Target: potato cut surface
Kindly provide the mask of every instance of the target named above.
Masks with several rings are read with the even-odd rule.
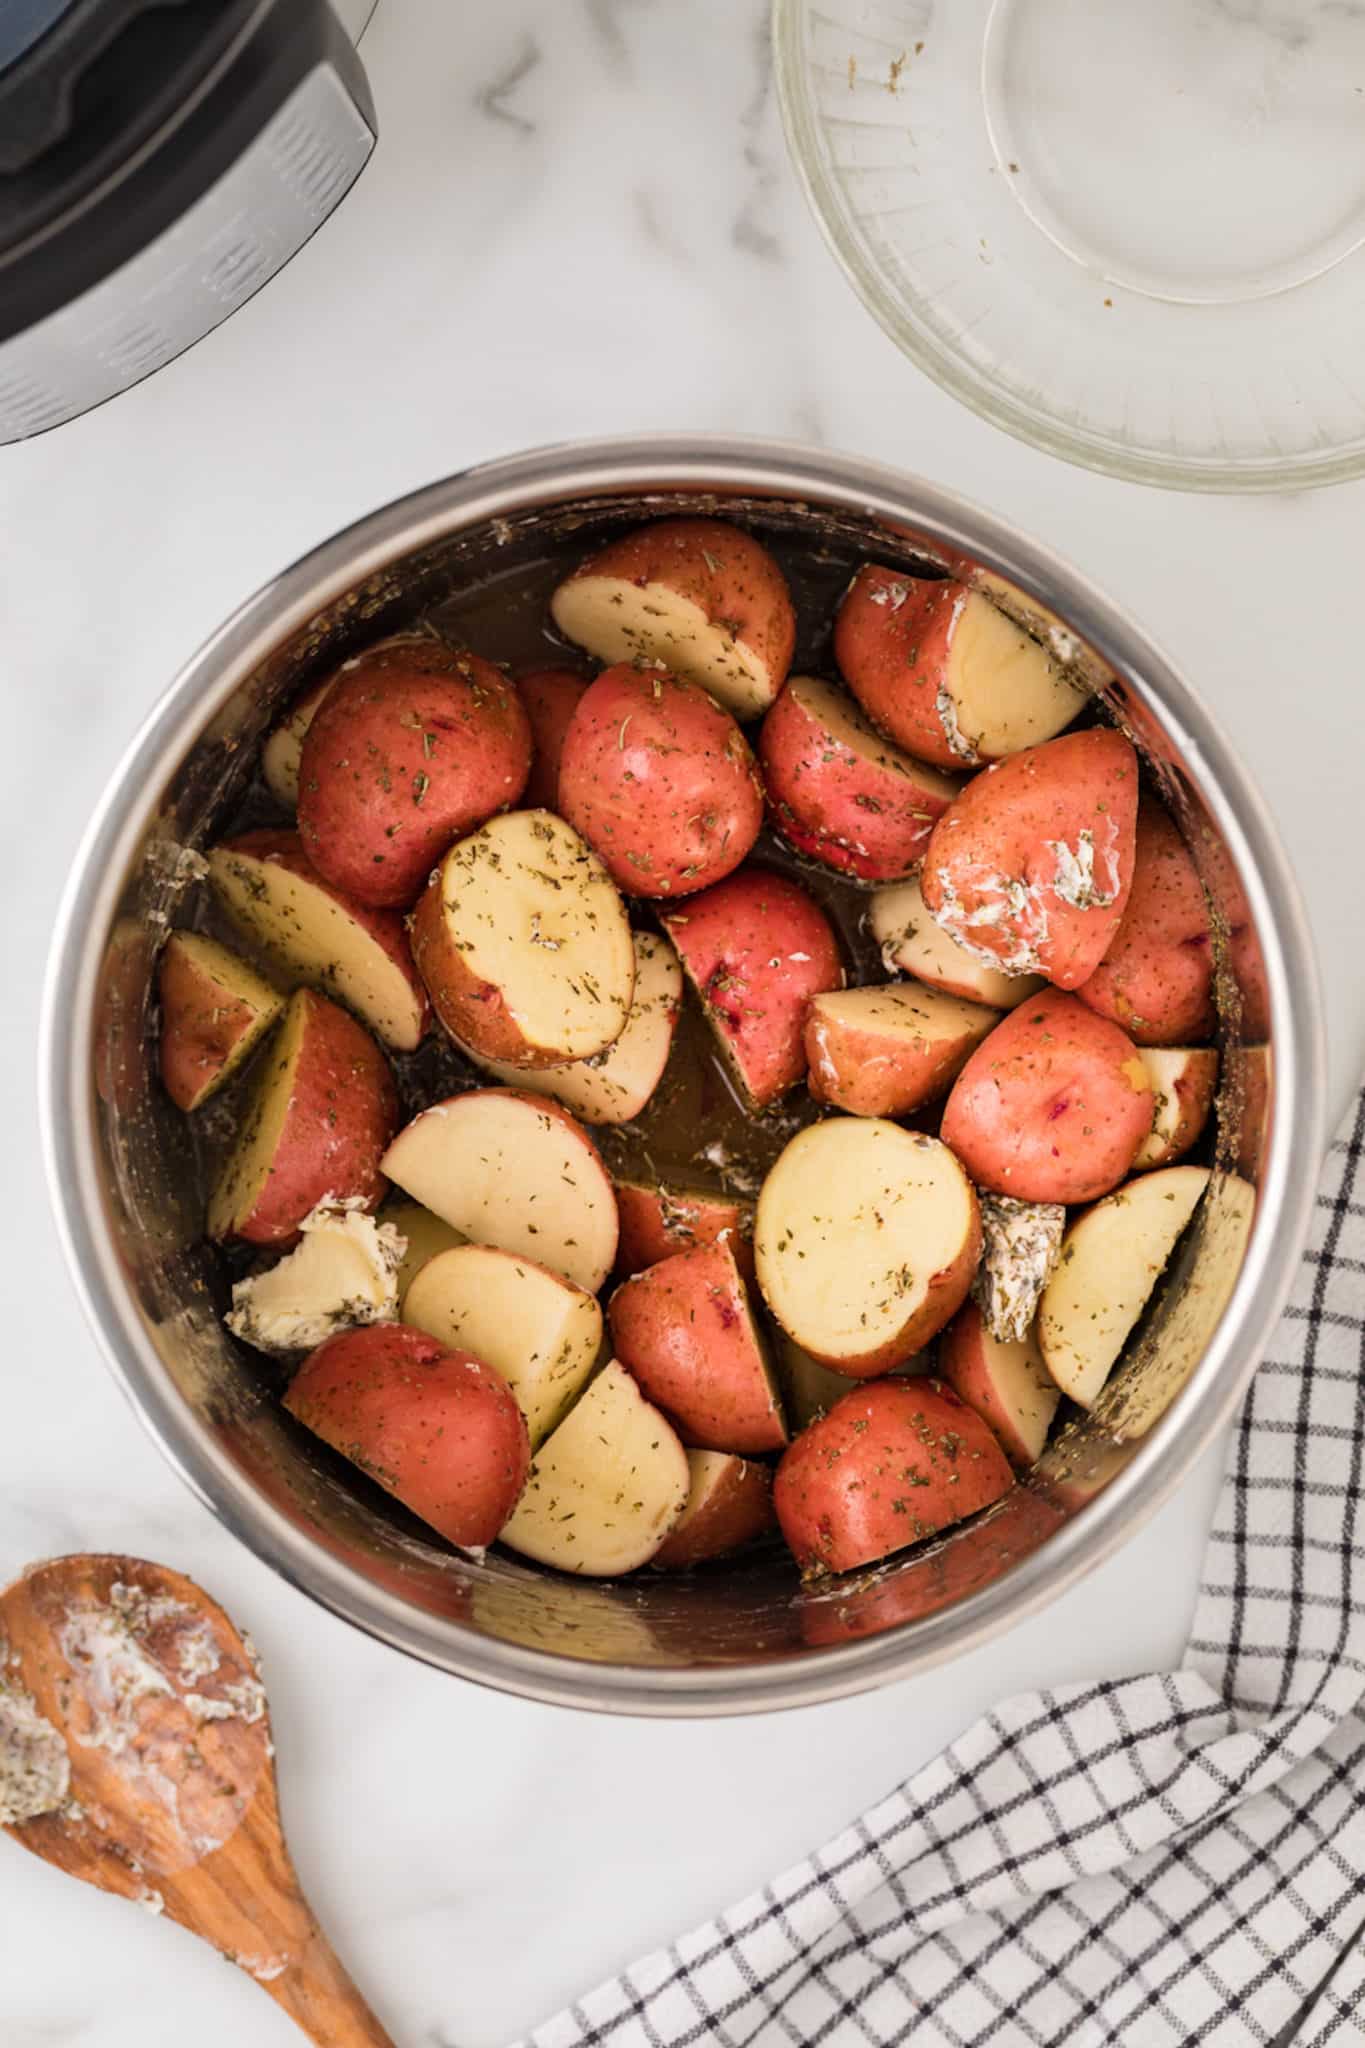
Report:
[[[1063,1393],[1083,1407],[1091,1407],[1104,1385],[1208,1183],[1210,1173],[1203,1167],[1171,1166],[1132,1180],[1082,1215],[1068,1232],[1057,1269],[1044,1291],[1039,1310],[1038,1335],[1046,1367]]]
[[[592,1576],[618,1576],[649,1561],[682,1514],[691,1484],[687,1458],[678,1437],[659,1411],[646,1402],[624,1367],[611,1360],[536,1454],[521,1498],[501,1533],[502,1542],[524,1555],[562,1570]]]
[[[1084,695],[1044,648],[981,593],[967,593],[952,642],[947,679],[953,702],[953,720],[967,754],[992,761],[1052,738],[1071,722],[1084,702]]]
[[[411,1122],[388,1149],[383,1169],[405,1192],[469,1239],[531,1258],[595,1294],[610,1271],[615,1257],[618,1231],[614,1190],[595,1148],[573,1118],[556,1105],[511,1091],[476,1090],[432,1106]]]
[[[439,1253],[423,1266],[404,1298],[404,1320],[451,1348],[470,1352],[501,1375],[511,1389],[526,1420],[533,1449],[554,1428],[596,1364],[603,1332],[603,1317],[595,1297],[541,1265],[496,1248],[470,1244]]]
[[[1134,1170],[1145,1170],[1173,1163],[1197,1142],[1207,1121],[1216,1091],[1221,1057],[1214,1047],[1143,1047],[1140,1051],[1156,1101],[1152,1128],[1133,1161]]]
[[[313,871],[295,834],[260,832],[214,848],[209,855],[210,884],[239,929],[301,979],[324,989],[354,1011],[385,1043],[399,1050],[413,1050],[420,1041],[429,1015],[398,916],[350,903]]]
[[[501,814],[450,849],[416,915],[413,934],[420,967],[442,1020],[462,1042],[498,1053],[477,1029],[480,1005],[504,1016],[520,1048],[512,1062],[520,1067],[548,1065],[600,1055],[620,1037],[629,1016],[635,977],[635,954],[624,906],[600,861],[574,829],[546,810]]]
[[[755,1251],[759,1284],[773,1314],[788,1334],[817,1360],[859,1376],[899,1363],[935,1333],[962,1302],[979,1252],[980,1236],[976,1196],[958,1161],[943,1143],[875,1118],[837,1118],[808,1127],[787,1145],[763,1185],[756,1210]]]
[[[394,1226],[404,1243],[397,1278],[400,1307],[410,1285],[424,1265],[438,1254],[467,1242],[465,1236],[416,1201],[401,1200],[386,1202],[380,1221]]]
[[[855,1114],[894,1117],[912,1112],[946,1090],[971,1053],[999,1022],[999,1012],[914,983],[899,982],[819,994],[810,1003],[804,1034],[813,1096]]]
[[[591,1059],[536,1069],[519,1069],[510,1063],[475,1056],[477,1064],[492,1077],[556,1099],[588,1123],[609,1125],[627,1122],[643,1110],[661,1080],[667,1063],[682,1000],[683,974],[674,948],[660,935],[638,931],[633,934],[636,967],[634,991],[625,1029],[611,1046]]]
[[[1040,976],[1008,975],[961,947],[933,918],[926,907],[917,876],[874,892],[869,920],[888,972],[902,972],[949,993],[1002,1010],[1009,1009],[1046,986]]]

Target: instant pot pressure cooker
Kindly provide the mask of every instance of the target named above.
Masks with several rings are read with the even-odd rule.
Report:
[[[55,427],[141,380],[214,328],[282,267],[340,202],[375,146],[376,126],[368,84],[354,45],[374,0],[0,0],[0,442],[16,441]]]

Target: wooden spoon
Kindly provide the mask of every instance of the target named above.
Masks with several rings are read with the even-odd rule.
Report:
[[[219,1606],[188,1578],[161,1566],[121,1556],[75,1555],[33,1567],[0,1595],[0,1798],[26,1788],[28,1817],[6,1829],[22,1846],[74,1876],[166,1915],[208,1941],[261,1985],[320,2048],[395,2048],[333,1953],[305,1900],[288,1854],[279,1815],[267,1703],[252,1648]]]

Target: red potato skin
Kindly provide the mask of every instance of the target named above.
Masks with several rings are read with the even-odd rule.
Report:
[[[185,1113],[195,1109],[211,1092],[241,1037],[255,1025],[260,1013],[252,1003],[229,994],[211,975],[205,974],[172,935],[162,953],[158,967],[158,985],[162,1014],[159,1050],[161,1079],[172,1101]]]
[[[505,1381],[470,1353],[448,1349],[415,1328],[399,1324],[370,1326],[331,1336],[305,1360],[284,1398],[288,1411],[452,1543],[481,1547],[494,1541],[523,1488],[531,1458],[526,1424]]]
[[[940,767],[962,769],[966,757],[954,748],[944,727],[937,702],[957,617],[969,593],[958,581],[918,579],[877,565],[866,565],[857,572],[840,605],[834,628],[834,653],[841,675],[871,721],[906,751]]]
[[[1120,1028],[1061,991],[1049,990],[1011,1011],[970,1057],[954,1085],[943,1114],[941,1134],[978,1187],[1036,1202],[1084,1203],[1108,1193],[1124,1179],[1153,1121],[1155,1100],[1141,1056]]]
[[[559,807],[562,816],[592,845],[620,889],[640,897],[677,897],[700,891],[733,872],[752,848],[763,821],[762,785],[749,748],[736,721],[699,687],[660,668],[621,663],[603,671],[586,690],[565,734],[560,762]]]
[[[1112,944],[1128,902],[1134,873],[1138,783],[1137,757],[1131,743],[1114,729],[1096,728],[1062,736],[1013,755],[972,780],[935,825],[924,856],[921,886],[926,907],[953,936],[961,936],[945,914],[956,902],[969,921],[980,913],[989,921],[970,924],[973,943],[1007,971],[1039,971],[1058,988],[1072,990],[1090,978]],[[1081,908],[1057,893],[1057,841],[1075,848],[1083,832],[1093,835],[1096,877],[1118,882],[1111,902]],[[1006,906],[1006,886],[1024,891],[1023,907]],[[1012,967],[1010,958],[1022,940],[1033,957]]]
[[[754,867],[744,870],[689,901],[683,909],[663,913],[662,921],[701,1000],[720,1047],[754,1108],[768,1107],[806,1076],[807,1066],[803,1032],[807,1004],[812,996],[843,987],[844,977],[836,936],[823,912],[796,882]]]
[[[938,1381],[924,1379],[882,1379],[848,1394],[801,1434],[783,1456],[774,1481],[774,1508],[784,1537],[799,1566],[807,1573],[843,1572],[877,1561],[989,1506],[1011,1489],[1015,1477],[998,1442],[983,1420]]]
[[[809,1068],[807,1083],[812,1098],[854,1115],[895,1118],[910,1115],[945,1092],[982,1038],[966,1031],[945,1039],[917,1038],[913,1046],[897,1041],[890,1056],[886,1033],[836,1021],[813,1004],[808,1007],[804,1032],[804,1045]]]
[[[297,1242],[301,1222],[324,1197],[360,1197],[369,1212],[376,1210],[389,1184],[380,1170],[381,1157],[398,1129],[398,1099],[390,1067],[377,1044],[347,1011],[310,990],[300,990],[292,1000],[306,1005],[307,1015],[295,1071],[293,1088],[268,1182],[250,1212],[236,1224],[233,1235],[250,1243],[287,1246]]]
[[[618,1180],[615,1184],[620,1232],[616,1271],[621,1280],[695,1246],[715,1243],[727,1234],[738,1265],[746,1281],[753,1279],[752,1205],[724,1195],[678,1191]]]
[[[968,1301],[944,1331],[939,1339],[939,1363],[943,1380],[951,1390],[989,1426],[1014,1468],[1027,1469],[1033,1462],[1032,1454],[998,1397],[986,1363],[984,1321],[978,1305]]]
[[[225,849],[280,867],[306,880],[343,907],[364,928],[399,969],[417,997],[422,1015],[422,1036],[431,1028],[431,1006],[415,963],[404,920],[397,912],[377,908],[351,897],[323,876],[309,859],[299,833],[287,829],[262,828],[239,835],[223,844]]]
[[[712,624],[724,622],[733,637],[761,660],[778,689],[789,669],[795,646],[795,613],[781,568],[762,544],[736,526],[702,517],[655,520],[614,542],[581,565],[574,576],[615,576],[641,587],[661,583],[698,606]]]
[[[610,1299],[608,1317],[615,1355],[636,1379],[648,1399],[667,1412],[689,1445],[745,1454],[781,1450],[788,1440],[784,1420],[771,1388],[743,1281],[728,1243],[718,1242],[675,1255],[623,1282]]]
[[[588,684],[585,678],[569,669],[549,667],[518,677],[516,688],[527,715],[532,738],[531,768],[521,799],[522,807],[558,810],[559,769],[565,735]]]
[[[1158,803],[1144,797],[1138,812],[1133,883],[1125,911],[1102,961],[1076,992],[1084,1003],[1121,1026],[1139,1044],[1159,1046],[1193,1043],[1211,1035],[1216,1019],[1213,995],[1213,949],[1208,907],[1194,861],[1173,819]]]
[[[432,639],[410,639],[379,646],[340,674],[308,727],[300,760],[298,824],[305,850],[316,868],[352,898],[374,906],[405,908],[413,902],[436,861],[454,840],[519,799],[529,772],[532,748],[530,723],[514,688],[491,663]]]
[[[766,1466],[736,1456],[730,1459],[720,1480],[693,1510],[690,1500],[682,1518],[650,1561],[654,1569],[684,1569],[730,1553],[752,1542],[774,1525],[771,1472]]]
[[[918,865],[934,824],[951,799],[913,774],[918,764],[904,755],[905,773],[861,758],[844,746],[788,687],[765,715],[757,748],[776,829],[796,850],[857,881],[870,884],[902,879]]]

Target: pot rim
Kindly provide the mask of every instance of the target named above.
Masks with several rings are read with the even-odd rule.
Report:
[[[191,657],[132,738],[83,837],[59,907],[45,982],[39,1041],[39,1109],[44,1159],[59,1233],[79,1298],[116,1378],[147,1431],[192,1491],[261,1560],[332,1613],[406,1654],[465,1678],[544,1703],[647,1716],[735,1714],[822,1703],[903,1678],[973,1648],[1042,1607],[1112,1554],[1169,1496],[1231,1413],[1282,1311],[1311,1218],[1324,1136],[1326,1065],[1321,997],[1305,909],[1276,829],[1219,725],[1132,619],[1059,557],[957,495],[905,471],[784,441],[687,434],[650,441],[636,435],[557,444],[477,465],[390,502],[323,542],[257,591]],[[681,1670],[595,1663],[493,1640],[408,1605],[323,1548],[254,1489],[182,1398],[144,1329],[126,1285],[101,1198],[91,1054],[98,958],[89,934],[106,930],[154,793],[219,708],[280,640],[367,575],[459,527],[577,496],[713,489],[787,497],[902,522],[988,565],[1055,610],[1100,652],[1176,740],[1237,863],[1264,951],[1276,1060],[1274,1106],[1252,1237],[1230,1301],[1198,1368],[1130,1462],[1092,1501],[998,1580],[934,1614],[854,1643],[813,1649],[778,1663]]]

